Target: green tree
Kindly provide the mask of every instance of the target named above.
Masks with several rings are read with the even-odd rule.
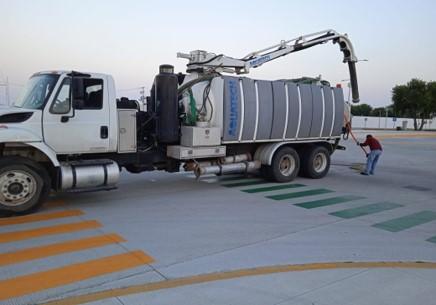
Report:
[[[428,99],[430,114],[432,117],[436,116],[436,81],[432,81],[427,83],[427,87]]]
[[[353,106],[352,104],[351,109],[351,114],[357,116],[370,116],[372,111],[372,107],[370,105],[366,104],[362,104]]]
[[[426,119],[429,119],[432,111],[430,102],[428,85],[425,81],[417,79],[413,79],[405,85],[397,85],[392,90],[392,99],[395,113],[402,116],[410,116],[414,121],[414,130],[422,130]],[[420,120],[420,124],[418,126],[418,120]]]

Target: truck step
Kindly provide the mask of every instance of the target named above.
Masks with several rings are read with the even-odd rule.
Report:
[[[69,193],[84,193],[91,192],[104,191],[108,191],[113,190],[118,188],[114,186],[110,186],[112,187],[97,187],[87,188],[73,189],[64,191],[64,192]]]
[[[76,167],[85,166],[91,166],[96,165],[94,166],[101,165],[106,165],[111,164],[115,161],[108,159],[97,159],[93,160],[87,160],[71,161],[63,163],[63,165],[68,165]]]

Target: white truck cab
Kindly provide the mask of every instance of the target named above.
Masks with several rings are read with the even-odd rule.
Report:
[[[34,74],[29,80],[21,95],[12,107],[0,109],[0,145],[3,157],[0,161],[9,165],[14,162],[21,164],[26,161],[28,166],[32,166],[39,172],[43,172],[43,166],[46,172],[62,166],[62,159],[58,156],[81,154],[113,153],[117,151],[118,133],[117,107],[114,81],[112,77],[108,75],[95,73],[79,73],[71,71],[48,71]],[[19,171],[15,173],[13,170],[0,174],[0,185],[2,189],[0,196],[0,208],[3,203],[13,210],[21,205],[30,195],[44,191],[35,187],[37,180]],[[54,174],[44,173],[45,179],[57,180]],[[30,183],[20,185],[21,181]],[[58,183],[52,180],[51,184]]]
[[[13,109],[28,110],[33,112],[34,119],[31,128],[39,130],[40,139],[52,150],[57,154],[68,153],[98,153],[116,151],[117,131],[115,86],[112,76],[101,74],[88,74],[60,71],[39,73],[32,76],[27,87],[22,96],[15,104]],[[75,83],[74,92],[71,91],[71,82]],[[22,124],[20,128],[26,128],[26,124]],[[69,101],[73,98],[72,103]]]

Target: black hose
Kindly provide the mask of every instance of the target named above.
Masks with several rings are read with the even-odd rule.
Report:
[[[193,86],[198,83],[211,80],[215,77],[219,76],[219,74],[217,73],[211,73],[192,80],[186,83],[178,88],[178,92],[179,96],[181,96],[185,90]]]
[[[350,82],[352,94],[352,101],[353,103],[357,103],[360,101],[358,85],[357,78],[356,67],[355,62],[351,61],[348,62],[350,77]]]

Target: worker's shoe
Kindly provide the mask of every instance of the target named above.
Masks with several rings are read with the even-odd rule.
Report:
[[[370,175],[366,172],[362,172],[359,174],[364,175],[368,175],[366,176]]]

